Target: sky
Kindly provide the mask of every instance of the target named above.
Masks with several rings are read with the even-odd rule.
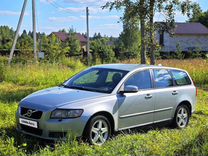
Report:
[[[101,8],[105,3],[113,0],[36,0],[37,14],[37,32],[44,32],[47,34],[57,31],[61,29],[67,29],[73,28],[76,32],[85,33],[86,31],[86,17],[85,8],[89,6],[89,10],[90,16],[89,15],[90,29],[90,36],[93,36],[95,32],[99,32],[103,35],[118,37],[122,30],[122,23],[119,18],[122,17],[123,12],[121,9],[120,11],[114,10],[110,12],[107,9],[103,10]],[[18,21],[24,0],[1,0],[0,7],[0,25],[7,25],[15,30],[17,26]],[[28,0],[27,7],[21,29],[21,31],[25,29],[26,31],[32,30],[32,0]],[[207,0],[191,0],[199,3],[203,10],[208,10]],[[175,18],[177,22],[183,22],[187,20],[187,17],[184,16],[177,12]],[[165,18],[162,14],[156,13],[154,20],[157,21],[161,21]]]

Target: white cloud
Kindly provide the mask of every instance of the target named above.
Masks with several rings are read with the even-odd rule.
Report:
[[[96,20],[108,20],[109,19],[118,20],[121,18],[117,15],[110,15],[108,16],[89,16],[89,19]],[[86,16],[79,16],[82,18],[86,18]]]
[[[72,4],[76,4],[87,5],[92,5],[101,6],[107,3],[108,2],[113,1],[115,0],[64,0],[64,2]]]
[[[86,16],[82,15],[80,16],[76,16],[60,17],[49,17],[49,21],[53,22],[62,23],[69,22],[73,22],[82,21],[86,19]],[[119,16],[115,15],[110,15],[108,16],[89,16],[89,19],[92,20],[109,20],[107,19],[113,20],[111,19],[115,20],[119,20],[120,18]]]
[[[92,29],[91,30],[90,32],[92,36],[95,32],[101,32],[102,35],[105,35],[118,37],[120,33],[122,30],[122,24],[117,24],[119,23],[113,24],[115,23],[109,23],[111,24],[107,24],[99,25],[96,27]]]
[[[13,11],[7,10],[0,10],[0,16],[19,16],[20,14],[20,12]],[[26,13],[25,13],[26,16],[30,14]]]
[[[70,7],[66,8],[60,8],[60,11],[65,11],[71,13],[85,13],[86,9],[85,7]],[[108,12],[108,9],[103,9],[99,7],[89,7],[89,13],[92,14],[103,13]]]
[[[65,11],[71,13],[84,13],[85,12],[85,8],[83,7],[77,8],[73,7],[69,7],[67,8],[60,8],[60,11]]]
[[[46,4],[56,1],[57,0],[40,0],[41,3],[45,3]]]
[[[78,20],[80,19],[74,16],[69,16],[67,17],[49,17],[49,21],[53,22],[62,23],[69,22],[73,22]]]
[[[19,16],[20,14],[20,12],[17,12],[5,10],[6,11],[0,11],[0,16]]]

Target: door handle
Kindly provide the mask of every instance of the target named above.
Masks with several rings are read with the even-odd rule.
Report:
[[[152,97],[152,95],[151,94],[147,94],[145,97],[145,99],[151,99]]]
[[[174,91],[173,90],[172,95],[177,95],[178,93],[178,91]]]

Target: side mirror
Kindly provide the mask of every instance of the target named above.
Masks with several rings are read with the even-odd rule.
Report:
[[[139,90],[137,86],[129,85],[125,86],[124,85],[123,89],[120,90],[120,93],[124,94],[125,93],[137,93]]]

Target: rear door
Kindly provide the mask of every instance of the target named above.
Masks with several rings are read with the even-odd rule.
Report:
[[[174,85],[171,73],[166,69],[153,69],[154,84],[156,100],[155,103],[154,121],[155,123],[163,121],[169,120],[172,118],[172,114],[174,110],[174,108],[176,101],[177,95],[177,91]]]
[[[175,70],[170,70],[173,76],[174,83],[176,87],[175,89],[177,92],[177,99],[175,108],[176,106],[177,108],[177,104],[181,103],[183,101],[189,101],[192,105],[192,113],[195,109],[196,97],[196,87],[193,85],[191,80],[187,73],[184,71],[173,69]]]

